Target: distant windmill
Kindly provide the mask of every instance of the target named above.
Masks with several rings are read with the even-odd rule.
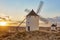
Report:
[[[26,19],[26,31],[32,31],[39,30],[39,19],[44,22],[47,23],[49,23],[47,22],[49,21],[44,18],[38,15],[38,14],[41,10],[43,5],[43,1],[40,1],[39,8],[38,6],[37,12],[34,12],[33,8],[32,10],[28,15],[27,13],[26,17],[18,26],[20,26],[25,20]],[[29,12],[29,10],[27,8],[25,11]]]

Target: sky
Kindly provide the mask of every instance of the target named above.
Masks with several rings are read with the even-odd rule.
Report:
[[[60,0],[0,0],[0,16],[9,16],[16,20],[21,20],[25,18],[25,17],[28,13],[29,12],[25,12],[25,9],[33,10],[32,9],[36,12],[40,2],[41,1],[45,2],[44,3],[40,13],[38,14],[45,18],[52,17],[60,16]]]

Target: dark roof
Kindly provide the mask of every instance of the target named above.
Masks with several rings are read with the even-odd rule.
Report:
[[[34,11],[33,9],[27,16],[38,16]]]
[[[58,25],[53,24],[50,26],[55,27]]]

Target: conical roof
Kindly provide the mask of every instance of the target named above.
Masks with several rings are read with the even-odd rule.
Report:
[[[33,8],[32,11],[26,16],[39,16],[34,12]]]

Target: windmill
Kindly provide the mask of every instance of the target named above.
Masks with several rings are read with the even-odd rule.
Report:
[[[44,22],[47,23],[48,23],[48,20],[47,20],[39,15],[37,14],[40,12],[43,5],[43,1],[40,1],[39,8],[38,6],[37,12],[34,12],[33,8],[32,10],[27,16],[26,14],[26,18],[18,25],[19,27],[25,20],[26,19],[26,30],[29,31],[39,30],[39,19]],[[26,9],[25,11],[29,12],[30,11]]]

